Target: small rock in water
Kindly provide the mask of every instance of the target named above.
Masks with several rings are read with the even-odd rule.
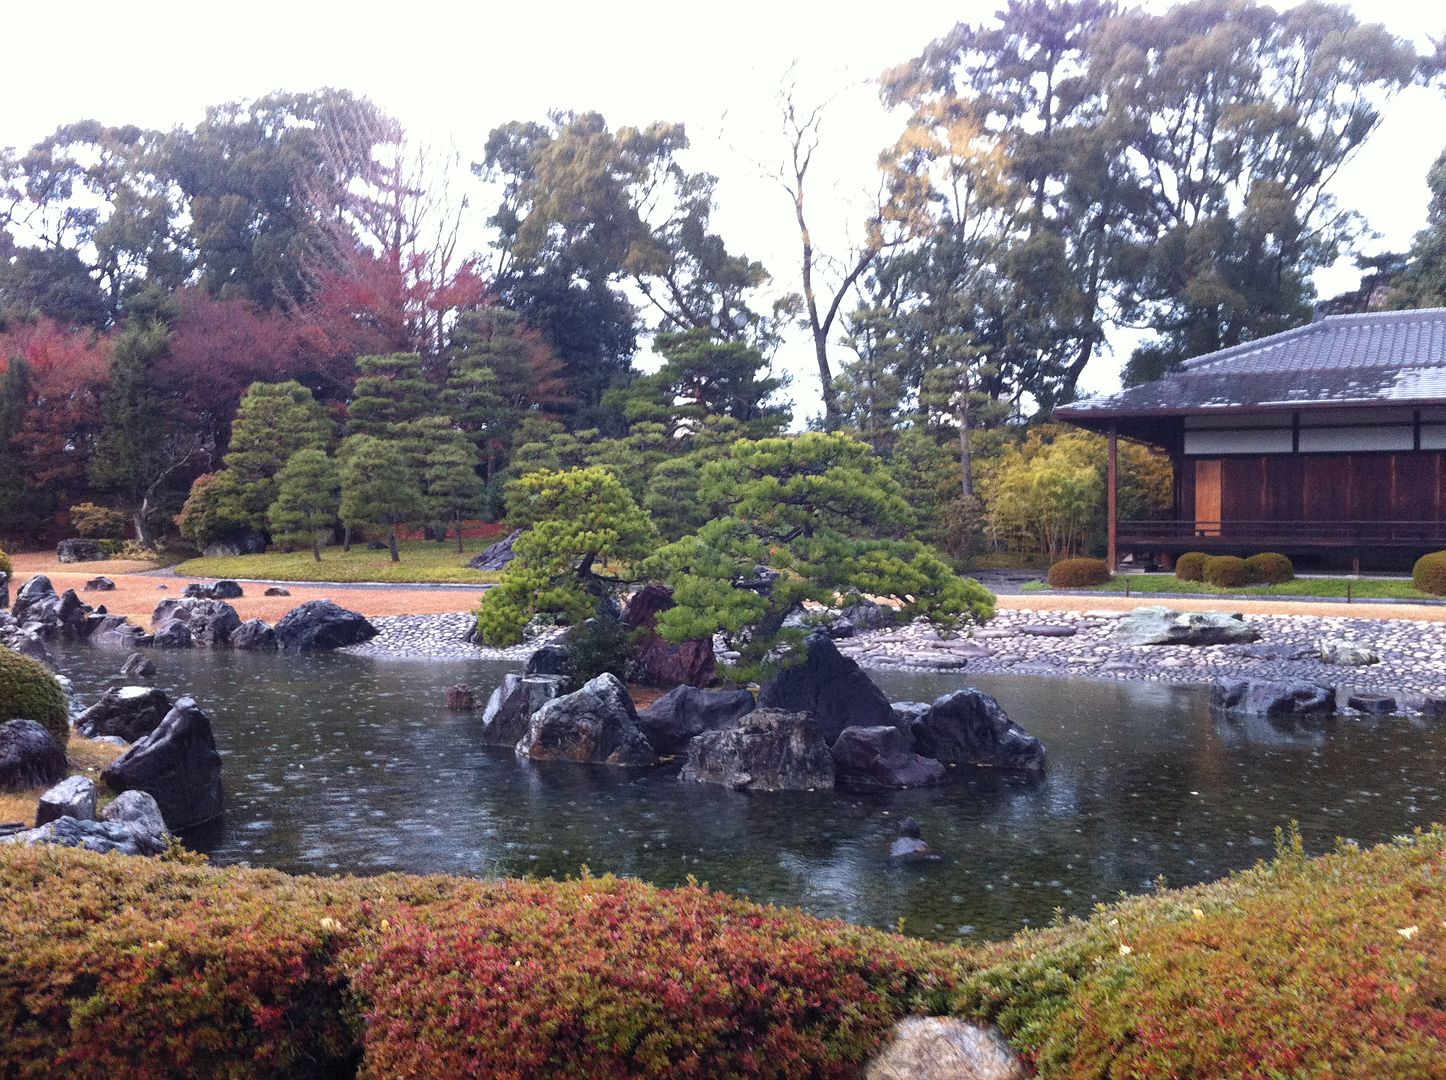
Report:
[[[1348,706],[1361,712],[1377,715],[1385,715],[1396,712],[1397,704],[1395,697],[1387,694],[1368,692],[1358,692],[1348,695],[1347,702]]]
[[[476,703],[472,689],[464,684],[457,684],[447,689],[445,703],[447,709],[454,711],[469,711],[475,709]]]
[[[939,858],[922,838],[920,825],[914,818],[908,817],[901,824],[899,838],[894,841],[889,852],[891,859],[902,862],[912,862],[933,861]]]

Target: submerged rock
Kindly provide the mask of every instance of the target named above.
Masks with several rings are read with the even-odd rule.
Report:
[[[936,786],[948,780],[948,770],[940,761],[911,752],[911,741],[894,725],[870,727],[852,727],[844,729],[831,747],[837,785],[866,788],[898,788]]]
[[[656,756],[638,726],[636,711],[624,685],[615,675],[604,673],[588,682],[576,692],[552,699],[531,715],[526,732],[515,746],[517,754],[537,760],[605,763],[623,766],[647,766],[656,764]]]
[[[1330,686],[1301,680],[1285,682],[1250,679],[1226,678],[1212,686],[1210,701],[1212,708],[1253,716],[1276,717],[1291,715],[1307,715],[1330,716],[1336,711],[1336,689]]]
[[[1016,770],[1037,775],[1045,770],[1045,750],[1040,741],[1013,722],[994,698],[976,689],[968,688],[937,698],[924,718],[922,737],[917,739],[913,750],[947,764],[979,766]]]
[[[1243,615],[1209,611],[1177,611],[1164,606],[1147,606],[1137,608],[1115,623],[1113,634],[1131,645],[1189,645],[1196,646],[1246,643],[1258,640],[1259,632],[1243,620]]]
[[[818,734],[830,745],[845,728],[890,725],[893,721],[893,712],[887,697],[867,676],[852,659],[844,657],[826,634],[816,632],[807,639],[805,656],[802,661],[785,668],[762,687],[759,696],[759,707],[787,712],[807,712],[814,716]]]
[[[482,741],[489,744],[515,746],[527,733],[532,715],[546,704],[561,695],[564,679],[559,675],[539,675],[508,673],[490,696],[482,716]]]
[[[190,697],[181,697],[154,731],[140,740],[102,772],[102,781],[115,793],[138,789],[154,797],[168,829],[179,831],[214,820],[223,814],[222,764],[208,717]]]
[[[818,731],[813,717],[807,713],[761,708],[744,715],[732,729],[702,733],[688,744],[688,759],[680,777],[685,781],[720,784],[739,790],[768,791],[826,789],[834,786],[835,768],[828,746]]]
[[[289,612],[274,628],[277,644],[285,651],[324,651],[369,641],[380,632],[361,614],[343,608],[326,598],[306,602]]]
[[[754,710],[757,703],[749,690],[708,690],[690,686],[677,686],[639,713],[639,724],[657,754],[667,756],[686,753],[690,740],[705,732],[725,729],[735,726],[739,718]]]
[[[1389,694],[1360,691],[1348,695],[1347,705],[1351,708],[1364,713],[1375,715],[1387,715],[1396,712],[1398,705],[1395,697]]]
[[[164,691],[153,687],[137,686],[124,686],[107,690],[97,702],[80,714],[76,721],[76,731],[87,737],[115,736],[133,743],[156,729],[171,709],[172,703]]]

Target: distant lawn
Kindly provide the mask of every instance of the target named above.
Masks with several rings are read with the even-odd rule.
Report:
[[[186,577],[242,578],[303,582],[313,581],[411,583],[451,583],[474,584],[497,582],[500,574],[472,570],[466,567],[466,561],[490,545],[494,540],[481,538],[464,540],[465,553],[458,555],[454,539],[444,543],[423,540],[403,541],[399,544],[401,562],[392,563],[388,551],[369,550],[364,543],[354,545],[349,553],[338,547],[324,548],[322,561],[317,563],[309,549],[287,553],[273,552],[257,555],[191,559],[176,566],[176,573]]]
[[[1218,587],[1201,582],[1183,581],[1170,574],[1120,574],[1104,585],[1067,591],[1074,593],[1094,592],[1123,594],[1128,590],[1131,595],[1167,593],[1249,597],[1256,596],[1306,597],[1372,600],[1385,599],[1418,601],[1443,599],[1415,590],[1408,579],[1360,578],[1300,578],[1278,585],[1260,585],[1231,588]],[[1044,591],[1049,587],[1041,582],[1022,585],[1022,591]]]

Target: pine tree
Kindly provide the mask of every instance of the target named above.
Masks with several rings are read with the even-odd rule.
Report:
[[[384,438],[396,436],[401,426],[428,414],[436,390],[424,378],[421,355],[414,353],[393,353],[384,355],[362,356],[355,361],[359,372],[349,409],[348,431],[353,434],[363,434]]]
[[[447,437],[434,443],[429,449],[425,460],[424,487],[429,519],[440,524],[443,538],[449,521],[456,527],[456,548],[459,554],[463,552],[463,519],[480,512],[483,503],[484,485],[477,472],[477,450],[463,431],[453,428]]]
[[[423,505],[413,472],[403,449],[398,443],[364,435],[355,435],[346,439],[339,454],[341,486],[340,517],[348,528],[382,525],[388,529],[388,544],[392,562],[400,561],[396,531],[398,525],[419,520],[423,515]]]
[[[336,462],[319,449],[302,449],[293,454],[277,476],[278,495],[269,509],[268,520],[274,537],[284,543],[310,543],[316,561],[321,562],[322,539],[336,522],[340,504],[341,475]]]

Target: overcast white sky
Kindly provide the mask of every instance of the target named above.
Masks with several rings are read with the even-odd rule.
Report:
[[[0,145],[25,146],[64,123],[85,117],[159,127],[194,123],[207,105],[282,89],[340,86],[368,95],[428,141],[453,144],[466,161],[480,157],[487,131],[506,120],[540,118],[551,108],[596,109],[614,125],[684,120],[694,143],[689,164],[720,176],[717,225],[732,247],[764,262],[783,290],[796,288],[797,246],[789,202],[760,169],[784,151],[776,113],[776,90],[792,64],[801,98],[833,98],[817,170],[820,201],[828,182],[832,204],[819,207],[816,229],[836,248],[857,215],[849,206],[868,186],[873,160],[899,127],[864,81],[911,56],[957,21],[981,21],[1001,5],[992,0],[882,2],[747,0],[705,5],[649,0],[511,3],[416,0],[384,4],[262,0],[223,6],[173,0],[83,1],[58,5],[6,5],[6,62],[0,71]],[[1339,179],[1337,195],[1364,212],[1381,237],[1378,248],[1403,248],[1422,223],[1428,195],[1423,176],[1446,142],[1446,102],[1440,94],[1414,88],[1398,98],[1375,136]],[[1349,0],[1359,14],[1426,48],[1428,37],[1446,35],[1446,7],[1438,0]],[[801,414],[818,411],[809,353],[796,341],[784,347],[779,362],[795,374],[794,397]],[[1098,358],[1083,380],[1088,391],[1113,389],[1128,348],[1120,341],[1118,353]],[[1318,281],[1323,296],[1355,283],[1355,272],[1341,266]]]

